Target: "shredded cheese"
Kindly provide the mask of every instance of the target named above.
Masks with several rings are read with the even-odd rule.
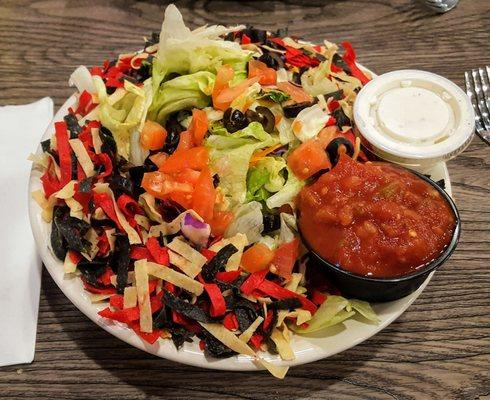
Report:
[[[71,147],[74,152],[76,157],[82,168],[87,177],[91,177],[91,176],[95,175],[94,165],[85,147],[79,138],[71,139],[70,138],[69,143]]]
[[[177,267],[181,270],[187,275],[192,278],[194,278],[201,272],[202,268],[200,268],[196,265],[191,262],[180,255],[170,250],[168,250],[170,263]]]
[[[258,316],[254,322],[241,334],[239,335],[239,339],[246,343],[248,343],[248,342],[259,326],[264,320],[263,316]]]
[[[149,289],[148,274],[146,260],[139,260],[135,262],[134,272],[135,270],[135,280],[137,292],[137,297],[140,313],[140,328],[142,332],[152,333],[153,329],[153,325],[150,301],[149,293]]]
[[[92,141],[94,146],[94,150],[96,154],[100,154],[102,152],[101,149],[103,143],[100,137],[99,130],[99,128],[93,128],[91,129]]]
[[[141,260],[146,262],[148,274],[163,280],[169,282],[198,296],[203,293],[203,285],[199,282],[191,278],[186,275],[164,266],[144,260]]]

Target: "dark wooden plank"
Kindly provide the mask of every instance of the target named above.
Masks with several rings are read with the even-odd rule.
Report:
[[[67,300],[47,274],[43,274],[36,357],[32,365],[0,368],[0,399],[106,399],[187,398],[260,399],[293,398],[332,399],[483,399],[489,396],[490,345],[489,288],[488,264],[490,257],[489,150],[475,139],[465,153],[448,165],[463,221],[463,232],[458,249],[452,258],[437,274],[421,296],[402,317],[382,332],[361,345],[328,359],[292,369],[284,382],[278,382],[265,373],[231,373],[193,368],[156,358],[129,346],[96,327]],[[431,14],[415,1],[407,0],[291,1],[260,2],[230,1],[177,1],[191,26],[216,23],[233,24],[245,22],[272,29],[288,25],[291,33],[317,41],[327,38],[332,41],[352,40],[362,62],[378,73],[404,68],[421,68],[444,75],[462,86],[464,70],[490,63],[488,53],[490,1],[462,0],[456,10],[444,15]],[[149,0],[144,2],[125,0],[98,1],[82,0],[2,0],[0,4],[0,104],[21,104],[46,96],[53,97],[58,107],[71,92],[67,85],[68,75],[79,64],[93,65],[126,50],[136,50],[141,44],[140,37],[160,28],[165,2]]]

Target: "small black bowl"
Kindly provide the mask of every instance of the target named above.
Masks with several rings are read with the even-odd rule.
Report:
[[[419,269],[409,274],[398,277],[388,278],[376,278],[358,275],[343,269],[338,266],[324,259],[314,251],[302,235],[303,242],[312,255],[310,262],[315,262],[318,266],[318,270],[322,271],[333,285],[337,287],[344,296],[372,302],[386,302],[398,299],[406,296],[418,289],[432,271],[441,266],[450,256],[456,248],[458,243],[461,229],[461,222],[458,210],[454,202],[447,192],[435,182],[426,176],[415,171],[400,167],[416,175],[420,178],[427,182],[439,192],[447,202],[455,216],[455,228],[450,242],[438,257],[428,263]]]

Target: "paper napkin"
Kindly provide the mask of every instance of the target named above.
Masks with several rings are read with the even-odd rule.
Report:
[[[34,355],[42,264],[36,251],[34,239],[30,227],[28,213],[28,181],[31,165],[28,156],[35,151],[42,135],[53,116],[53,101],[49,98],[45,98],[28,105],[0,107],[0,248],[1,262],[0,293],[0,366],[33,362]]]

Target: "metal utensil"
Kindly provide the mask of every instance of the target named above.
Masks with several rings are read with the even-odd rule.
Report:
[[[424,0],[424,4],[428,7],[435,11],[440,13],[444,13],[451,10],[452,9],[458,4],[459,0]]]
[[[465,72],[466,92],[471,101],[472,104],[475,111],[475,127],[477,135],[488,145],[490,145],[490,66],[485,66]]]

